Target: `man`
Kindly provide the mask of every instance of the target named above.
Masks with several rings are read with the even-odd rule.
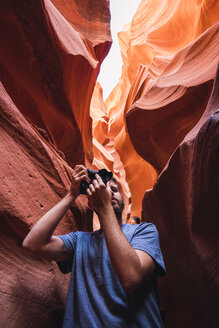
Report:
[[[23,247],[58,262],[58,266],[63,273],[72,272],[66,306],[64,322],[64,327],[100,328],[147,327],[163,327],[156,298],[156,276],[165,274],[165,269],[160,249],[157,231],[154,225],[145,223],[134,225],[122,224],[121,216],[124,205],[117,183],[113,179],[105,185],[98,174],[91,184],[88,177],[87,170],[83,165],[77,165],[74,170],[71,186],[66,196],[40,219],[29,233],[23,242]],[[99,217],[101,229],[92,233],[78,231],[62,236],[52,236],[56,227],[79,193],[80,184],[83,179],[90,183],[87,192],[90,204]]]
[[[135,224],[140,224],[140,218],[138,216],[134,216],[127,222],[134,225]]]

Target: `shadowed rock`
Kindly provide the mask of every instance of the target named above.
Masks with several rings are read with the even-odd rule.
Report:
[[[166,327],[208,327],[217,328],[219,320],[217,302],[219,295],[219,278],[218,274],[219,252],[218,232],[219,228],[218,216],[219,208],[218,196],[219,192],[219,177],[218,172],[219,160],[219,69],[218,71],[212,93],[207,106],[202,116],[196,125],[186,136],[174,153],[158,179],[153,189],[145,194],[142,214],[143,220],[155,223],[159,231],[161,244],[167,269],[167,277],[162,283],[161,304],[167,310],[166,321]]]
[[[9,1],[0,4],[1,22],[0,39],[1,43],[0,66],[1,80],[6,90],[21,113],[35,125],[46,130],[56,147],[65,153],[67,162],[73,166],[77,163],[85,162],[90,166],[93,158],[92,147],[92,123],[89,114],[90,101],[97,76],[99,72],[100,66],[110,47],[111,42],[109,26],[110,17],[109,10],[105,1],[96,8],[94,21],[87,19],[86,9],[88,5],[87,1],[76,2],[72,1],[71,5],[66,1],[54,1],[64,12],[68,9],[68,14],[65,18],[50,0],[42,2],[26,1]],[[96,43],[94,41],[94,34],[97,33]],[[82,25],[84,30],[89,32],[83,34]]]

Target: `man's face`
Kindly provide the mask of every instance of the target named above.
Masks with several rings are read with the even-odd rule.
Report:
[[[120,193],[118,185],[112,180],[110,180],[107,185],[107,187],[109,191],[111,194],[111,202],[114,209],[115,213],[117,217],[117,218],[121,218],[122,212],[124,208],[124,202],[121,194]]]

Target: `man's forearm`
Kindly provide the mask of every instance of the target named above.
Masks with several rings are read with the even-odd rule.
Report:
[[[38,249],[49,242],[54,231],[61,220],[62,218],[70,207],[73,201],[74,201],[74,198],[69,192],[65,197],[45,214],[41,217],[41,218],[34,226],[23,241],[23,247],[29,248],[33,251],[37,250]]]
[[[124,289],[128,290],[133,288],[137,286],[142,280],[146,272],[142,270],[141,262],[136,252],[129,243],[122,231],[115,216],[113,209],[111,205],[108,205],[105,209],[100,215],[101,219],[101,225],[104,233],[107,246],[110,258],[112,264],[116,274],[122,285]]]

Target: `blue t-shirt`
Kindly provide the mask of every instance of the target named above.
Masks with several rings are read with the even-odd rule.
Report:
[[[159,244],[158,232],[155,226],[150,223],[135,224],[137,225],[123,224],[121,227],[122,231],[133,248],[144,251],[150,255],[154,260],[156,264],[156,268],[154,273],[149,280],[145,281],[142,285],[135,290],[130,292],[124,291],[112,267],[109,256],[103,232],[99,230],[92,233],[77,231],[58,237],[62,239],[67,249],[69,256],[69,262],[59,262],[58,265],[62,273],[72,272],[70,282],[65,312],[63,328],[123,328],[128,327],[132,328],[136,327],[159,328],[163,326],[156,295],[156,279],[157,275],[161,276],[165,274],[165,268]]]

